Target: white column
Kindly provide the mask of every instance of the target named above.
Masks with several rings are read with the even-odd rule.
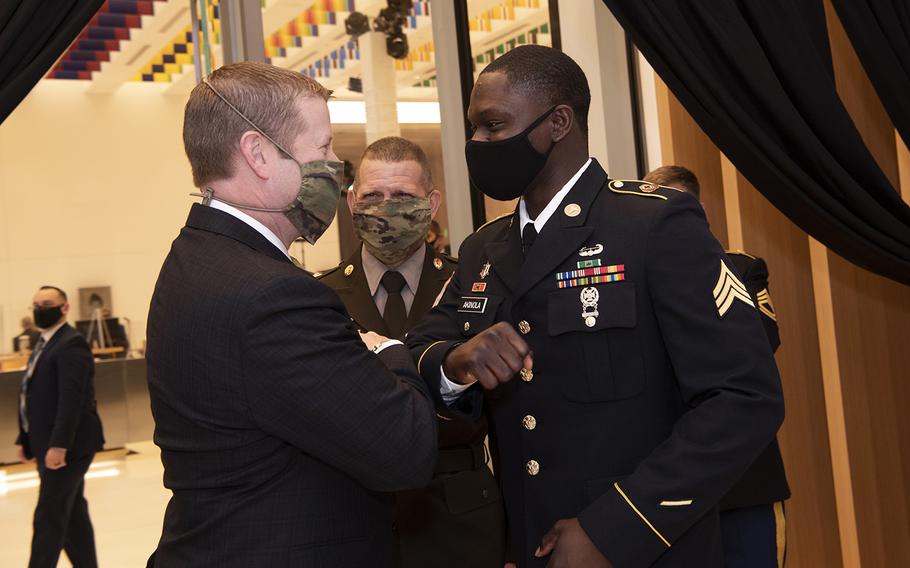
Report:
[[[397,114],[396,76],[393,59],[386,53],[386,36],[378,32],[369,32],[359,37],[361,60],[363,90],[366,112],[366,144],[387,136],[400,136],[400,129]]]
[[[613,178],[637,178],[637,173],[628,66],[624,31],[602,0],[559,0],[559,14],[562,50],[576,61],[586,74],[592,96],[591,107],[588,119],[590,152],[593,157],[597,158]]]
[[[453,252],[457,251],[464,239],[473,232],[468,173],[465,160],[465,129],[456,35],[454,2],[444,1],[432,3],[432,27],[441,122],[440,131],[448,216],[449,238]]]

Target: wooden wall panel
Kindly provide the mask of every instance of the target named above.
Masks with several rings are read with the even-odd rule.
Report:
[[[711,230],[724,247],[729,247],[723,190],[723,178],[720,154],[713,142],[709,139],[659,77],[655,77],[655,84],[658,100],[663,165],[680,165],[693,171],[699,179],[701,190],[700,199],[711,224]]]
[[[805,233],[794,225],[768,202],[741,174],[737,174],[744,249],[764,258],[769,265],[770,281],[769,288],[777,314],[782,342],[776,356],[781,375],[786,407],[786,419],[778,436],[793,496],[787,503],[788,567],[805,568],[841,566],[842,561],[821,366],[808,241]]]
[[[856,267],[834,254],[829,252],[832,292],[845,411],[861,558],[863,566],[910,566],[910,466],[907,455],[910,447],[910,427],[904,413],[910,402],[910,393],[906,385],[910,363],[910,351],[905,346],[910,333],[910,287],[900,285]],[[838,92],[879,165],[895,186],[899,188],[900,174],[893,127],[869,81],[830,3],[825,3]]]
[[[777,358],[783,381],[787,416],[779,438],[794,498],[787,502],[788,566],[810,568],[842,565],[825,405],[807,237],[759,194],[725,159],[662,82],[657,79],[657,99],[663,161],[688,167],[699,176],[702,187],[702,200],[713,231],[726,246],[727,235],[736,242],[742,238],[743,249],[766,258],[770,268],[772,297],[780,318],[782,342]],[[727,206],[724,190],[740,204],[736,211]]]

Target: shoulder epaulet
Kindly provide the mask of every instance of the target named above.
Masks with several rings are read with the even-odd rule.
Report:
[[[322,271],[316,272],[312,275],[317,279],[321,279],[335,272],[341,268],[343,264],[339,264],[338,266]]]
[[[728,255],[742,255],[754,260],[756,259],[756,257],[742,250],[736,249],[738,250],[727,250],[724,252]]]
[[[683,192],[682,190],[668,186],[664,186],[640,180],[611,180],[608,184],[610,191],[620,194],[636,195],[661,199],[666,200],[676,192]]]
[[[478,227],[477,231],[485,228],[486,227],[495,223],[511,217],[515,214],[513,213],[508,213],[503,215],[502,215],[491,220]]]

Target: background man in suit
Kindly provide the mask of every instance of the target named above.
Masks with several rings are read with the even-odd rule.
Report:
[[[348,193],[347,200],[353,215],[355,229],[363,244],[361,249],[333,270],[317,276],[338,293],[354,320],[368,329],[390,337],[402,338],[429,309],[456,265],[454,260],[438,252],[426,242],[428,227],[441,202],[441,193],[434,189],[429,162],[423,150],[416,144],[400,137],[388,137],[372,142],[362,156],[354,190]],[[502,506],[497,485],[485,461],[484,439],[487,433],[486,419],[448,418],[439,417],[439,454],[432,482],[425,488],[397,493],[396,498],[396,526],[399,538],[401,567],[406,568],[438,567],[443,568],[486,567],[501,568],[503,564],[504,530]]]
[[[720,502],[720,517],[725,565],[729,568],[766,568],[783,566],[786,548],[786,534],[783,502],[791,496],[778,443],[776,437]],[[774,353],[780,345],[777,319],[768,288],[769,273],[765,261],[742,251],[727,251],[727,255],[735,269],[739,273],[754,304],[758,307],[767,337]],[[691,171],[681,166],[670,165],[658,168],[644,176],[645,181],[684,190],[699,198],[700,186],[697,176]]]
[[[314,244],[336,216],[343,167],[334,154],[326,99],[331,93],[301,73],[245,61],[222,67],[193,89],[185,111],[184,142],[196,185],[204,190],[203,204],[195,204],[163,265],[151,302],[148,327],[148,376],[157,445],[161,446],[165,486],[172,490],[159,547],[148,564],[169,567],[331,566],[336,567],[386,566],[395,558],[390,492],[426,485],[436,458],[436,418],[430,397],[402,343],[371,334],[359,336],[337,294],[291,262],[286,249],[299,236]]]
[[[16,443],[21,461],[36,461],[40,479],[40,490],[34,517],[34,528],[29,566],[33,568],[55,568],[62,548],[76,568],[97,566],[97,562],[93,530],[84,493],[84,477],[96,452],[101,450],[104,442],[101,422],[96,410],[93,357],[86,341],[76,330],[67,324],[69,305],[65,292],[57,287],[43,286],[33,298],[34,320],[41,333],[30,358],[20,391],[19,434]]]
[[[439,385],[438,397],[468,411],[484,398],[491,420],[494,462],[506,505],[512,560],[524,567],[723,566],[716,503],[773,437],[784,415],[778,373],[755,307],[708,228],[698,201],[686,193],[639,182],[612,180],[588,153],[587,120],[590,98],[584,73],[572,59],[557,50],[540,46],[519,46],[486,66],[473,88],[468,115],[476,131],[465,147],[471,182],[489,196],[504,200],[522,197],[515,212],[480,229],[462,243],[458,267],[439,305],[407,336],[425,380]]]

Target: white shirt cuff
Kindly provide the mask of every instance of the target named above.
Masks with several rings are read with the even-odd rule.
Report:
[[[373,347],[372,351],[377,354],[389,347],[396,345],[403,345],[403,341],[392,339],[383,342]]]
[[[458,399],[464,391],[471,387],[476,381],[469,384],[460,384],[453,382],[446,376],[442,366],[440,366],[440,374],[441,378],[440,385],[440,393],[443,400],[448,406]]]

